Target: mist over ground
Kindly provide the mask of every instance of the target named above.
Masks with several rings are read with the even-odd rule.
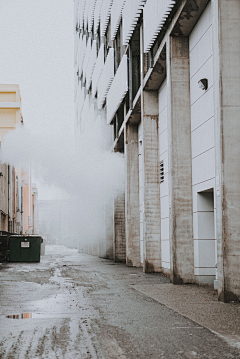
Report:
[[[115,197],[124,190],[124,162],[122,154],[111,152],[103,148],[101,139],[98,131],[94,131],[94,127],[86,127],[84,137],[85,141],[77,143],[71,133],[64,132],[60,128],[53,132],[48,132],[45,127],[42,131],[34,131],[26,126],[20,126],[8,133],[4,138],[1,150],[1,162],[10,163],[18,169],[25,169],[30,168],[36,182],[50,186],[53,190],[57,189],[62,194],[60,198],[49,201],[50,205],[47,209],[44,224],[40,217],[40,234],[45,235],[47,231],[49,239],[58,243],[63,243],[70,246],[80,246],[85,243],[97,243],[104,235],[104,206],[111,206]]]

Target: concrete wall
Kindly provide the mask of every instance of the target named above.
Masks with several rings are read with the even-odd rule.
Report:
[[[125,177],[125,206],[126,228],[126,265],[139,267],[141,266],[140,253],[140,227],[139,204],[139,167],[138,144],[138,125],[127,125],[125,133],[125,156],[126,160]]]
[[[216,167],[216,214],[218,249],[218,287],[219,299],[226,302],[240,299],[240,283],[239,279],[240,271],[240,198],[240,189],[239,184],[240,172],[240,168],[237,164],[240,156],[240,143],[239,139],[240,127],[240,50],[239,42],[240,30],[240,2],[237,0],[216,0],[212,2],[213,8],[213,13],[214,75],[214,84],[216,84],[214,91],[215,144],[216,148],[215,155]]]
[[[169,224],[170,252],[171,282],[175,284],[188,283],[194,282],[194,264],[193,257],[194,253],[193,238],[192,196],[192,183],[191,179],[192,175],[191,146],[191,117],[190,113],[189,64],[189,50],[188,37],[170,37],[167,45],[167,55],[168,97],[169,104],[168,119],[169,159],[169,172],[171,175],[169,179],[169,194],[170,198],[169,207]]]
[[[118,195],[116,199],[114,201],[114,237],[113,254],[113,258],[115,262],[125,262],[126,260],[126,247],[125,226],[125,193]]]

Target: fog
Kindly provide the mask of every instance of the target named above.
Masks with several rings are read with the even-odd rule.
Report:
[[[57,189],[61,196],[53,200],[39,202],[39,220],[40,234],[46,237],[51,242],[63,243],[71,247],[77,247],[87,243],[97,244],[104,236],[106,218],[104,208],[111,208],[115,197],[124,190],[124,161],[122,155],[111,151],[102,145],[104,141],[96,127],[90,125],[85,127],[84,141],[77,143],[71,131],[66,132],[58,128],[50,132],[45,130],[35,132],[26,126],[20,126],[5,136],[1,151],[1,161],[14,165],[17,169],[24,168],[31,168],[31,172],[37,185],[46,185],[51,188],[53,192]]]

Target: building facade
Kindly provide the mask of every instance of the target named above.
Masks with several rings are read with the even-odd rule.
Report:
[[[75,128],[78,138],[84,138],[84,129],[90,123],[103,131],[106,142],[111,144],[110,150],[125,153],[125,187],[124,206],[120,205],[121,199],[116,198],[113,210],[115,219],[112,233],[113,249],[125,246],[127,266],[143,267],[144,272],[161,272],[170,274],[171,282],[175,284],[190,283],[213,283],[218,290],[219,299],[225,301],[239,300],[240,296],[240,191],[239,187],[240,177],[239,168],[236,164],[240,154],[239,128],[240,124],[240,0],[75,0],[75,92],[76,114]]]
[[[31,188],[31,176],[30,171],[25,171],[15,168],[12,164],[0,163],[0,207],[1,217],[0,230],[20,234],[37,234],[38,232],[34,233],[31,224],[31,219],[34,215],[33,212]],[[23,125],[22,106],[19,85],[4,84],[0,86],[0,136],[1,144],[3,144],[5,135],[10,131],[13,131],[17,125]],[[34,208],[35,218],[37,214],[37,201]]]

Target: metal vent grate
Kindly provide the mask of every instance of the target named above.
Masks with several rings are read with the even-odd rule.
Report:
[[[160,161],[160,183],[163,183],[164,181],[164,161],[162,161],[164,160]]]

